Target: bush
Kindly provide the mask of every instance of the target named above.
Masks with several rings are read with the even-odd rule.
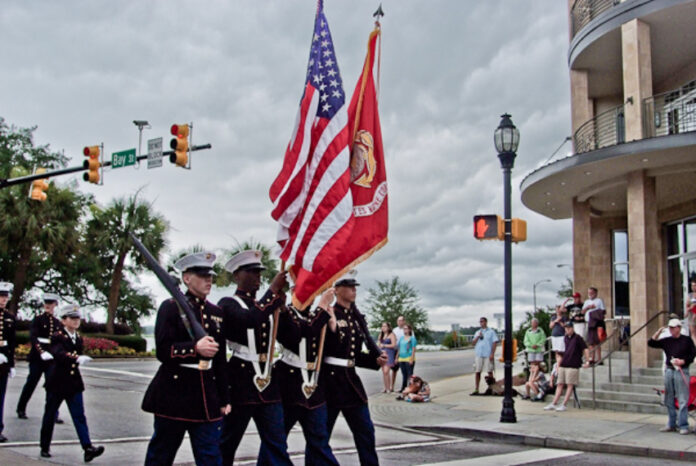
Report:
[[[121,347],[132,348],[136,353],[145,352],[147,347],[147,343],[145,339],[139,336],[135,335],[111,335],[101,333],[85,335],[94,338],[105,338],[113,341],[117,343]]]
[[[448,332],[444,337],[442,341],[442,345],[450,349],[455,348],[459,348],[468,346],[468,343],[463,335],[459,335],[455,332]]]
[[[86,334],[100,334],[106,332],[106,323],[90,322],[82,321],[80,328],[80,331]],[[114,323],[114,335],[132,335],[133,331],[128,325],[121,323]]]

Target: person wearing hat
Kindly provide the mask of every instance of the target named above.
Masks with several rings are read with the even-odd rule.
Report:
[[[665,371],[664,375],[665,393],[664,403],[668,411],[668,424],[659,431],[664,432],[673,432],[678,430],[681,435],[689,434],[688,415],[689,381],[689,366],[696,356],[696,348],[692,339],[681,333],[682,325],[679,319],[674,318],[669,320],[668,325],[670,336],[659,340],[660,335],[665,327],[658,329],[648,341],[648,346],[663,349],[665,356]],[[675,407],[675,400],[679,403],[678,413]]]
[[[357,294],[356,287],[360,285],[355,278],[355,271],[351,271],[334,283],[336,299],[334,314],[329,322],[329,330],[326,335],[324,366],[320,374],[321,384],[326,395],[328,411],[327,433],[331,434],[339,413],[342,413],[352,433],[361,465],[378,465],[374,427],[370,417],[367,395],[355,366],[377,370],[388,362],[387,354],[380,350],[368,334],[366,320],[355,304]],[[367,346],[369,353],[362,353],[363,342]]]
[[[33,318],[30,329],[30,341],[31,347],[28,358],[29,366],[29,374],[19,398],[16,410],[19,419],[27,419],[26,410],[27,405],[42,375],[46,378],[53,365],[53,357],[49,350],[52,335],[60,328],[61,324],[54,314],[60,298],[54,293],[44,293],[42,297],[44,305],[44,313]],[[56,423],[64,423],[57,416]]]
[[[274,313],[284,307],[285,297],[283,290],[287,284],[286,272],[279,272],[272,280],[269,289],[259,301],[255,298],[261,284],[261,271],[265,269],[261,263],[262,252],[248,249],[236,254],[225,265],[225,269],[232,274],[232,278],[237,286],[234,296],[222,298],[217,304],[224,312],[226,338],[232,355],[227,364],[227,376],[230,383],[230,397],[233,408],[231,414],[224,418],[221,445],[223,464],[231,465],[249,422],[253,417],[261,440],[261,448],[270,465],[292,464],[287,451],[287,438],[284,428],[283,410],[278,385],[271,377],[271,362],[276,336],[273,331],[275,324]]]
[[[55,366],[47,375],[45,384],[46,392],[46,400],[40,434],[40,456],[46,458],[51,457],[50,448],[56,417],[56,413],[64,400],[67,405],[83,451],[84,462],[88,462],[104,453],[104,446],[94,446],[91,441],[84,411],[83,392],[85,387],[78,367],[92,360],[90,356],[83,355],[83,340],[77,331],[81,322],[81,315],[78,306],[69,304],[62,307],[60,312],[62,326],[51,336],[50,352],[55,360]]]
[[[6,308],[13,285],[7,282],[0,282],[0,442],[6,442],[7,438],[2,434],[4,427],[3,417],[4,405],[8,379],[14,377],[15,373],[14,362],[14,354],[16,345],[15,330],[15,316]]]
[[[339,465],[329,445],[329,436],[326,430],[327,418],[327,410],[325,394],[322,386],[318,382],[318,374],[324,369],[318,361],[322,354],[322,347],[327,324],[333,312],[331,305],[334,298],[334,289],[330,288],[323,293],[316,308],[312,310],[311,305],[301,311],[291,305],[287,306],[287,312],[281,313],[279,319],[278,341],[282,346],[281,356],[273,368],[273,380],[279,385],[283,406],[284,428],[287,435],[296,423],[300,424],[306,441],[305,454],[305,463],[315,465]],[[266,455],[266,450],[263,446],[258,460],[262,464],[270,464],[270,460]]]
[[[580,367],[589,368],[589,362],[583,363],[583,354],[587,362],[590,357],[589,349],[583,338],[574,332],[574,326],[572,322],[565,323],[565,330],[566,334],[564,339],[565,351],[558,368],[558,377],[554,399],[550,404],[544,407],[544,410],[553,410],[561,412],[566,411],[566,406],[570,398],[579,382],[579,371]],[[562,403],[558,404],[565,388],[566,392]]]
[[[162,363],[146,391],[142,404],[143,410],[154,414],[154,432],[147,449],[145,465],[168,465],[172,463],[187,431],[189,435],[196,464],[221,465],[219,445],[222,417],[230,411],[226,375],[222,311],[206,299],[211,290],[214,273],[213,268],[216,257],[212,252],[200,252],[185,256],[176,262],[175,268],[182,272],[182,280],[187,289],[185,296],[195,317],[208,335],[196,341],[192,338],[182,317],[177,302],[173,299],[165,300],[158,310],[155,327],[156,357]]]

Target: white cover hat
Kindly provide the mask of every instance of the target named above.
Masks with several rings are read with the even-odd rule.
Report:
[[[49,301],[54,301],[58,302],[61,300],[60,299],[59,295],[52,293],[44,293],[43,292],[42,299],[44,302]]]
[[[225,265],[225,269],[231,273],[233,273],[239,270],[265,270],[265,267],[261,264],[262,255],[261,251],[255,250],[245,250],[234,255]]]
[[[0,293],[5,293],[10,294],[13,290],[13,284],[8,282],[0,281]]]
[[[668,323],[668,327],[681,327],[682,325],[681,321],[678,319],[670,319]]]
[[[60,310],[60,318],[67,317],[81,317],[81,313],[79,307],[75,304],[67,304],[62,306]]]
[[[194,269],[197,271],[206,271],[211,275],[217,275],[212,269],[216,259],[216,255],[209,251],[201,252],[190,254],[179,259],[173,266],[182,273]]]

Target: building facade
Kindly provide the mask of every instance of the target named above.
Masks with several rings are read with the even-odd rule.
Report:
[[[647,339],[663,322],[662,318],[651,319],[663,309],[683,315],[690,280],[696,280],[696,0],[568,0],[570,40],[568,56],[571,90],[573,154],[544,166],[527,175],[521,185],[522,201],[529,208],[552,219],[573,218],[573,272],[575,288],[583,293],[590,286],[596,286],[607,307],[608,318],[629,317],[632,331],[650,322],[644,331],[634,337],[631,347],[633,366],[646,367],[659,356],[647,347]]]

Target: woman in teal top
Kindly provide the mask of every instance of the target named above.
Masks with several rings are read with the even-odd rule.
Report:
[[[409,379],[412,374],[415,357],[417,342],[416,337],[412,333],[411,325],[407,324],[403,326],[404,336],[397,341],[398,350],[398,360],[402,375],[402,383],[401,392],[405,391]]]

